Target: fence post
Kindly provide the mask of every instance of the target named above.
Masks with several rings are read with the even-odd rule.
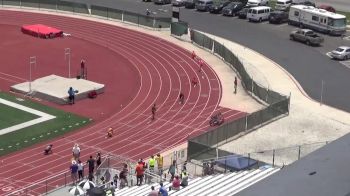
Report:
[[[251,87],[252,85],[251,89],[251,93],[253,96],[254,85],[254,81],[252,77],[251,82]]]
[[[48,183],[46,179],[45,181],[45,194],[47,194],[48,190]]]
[[[248,163],[247,168],[249,168],[250,164],[250,153],[248,153]]]
[[[248,127],[248,115],[246,113],[245,120],[245,131],[247,131]]]
[[[289,116],[290,108],[290,103],[291,95],[291,91],[290,93],[288,103],[288,114]]]
[[[122,16],[121,21],[124,22],[124,11],[122,11]]]
[[[65,187],[67,186],[67,178],[66,180],[67,174],[65,173],[64,175]]]
[[[268,103],[267,100],[268,100],[269,90],[269,86],[268,84],[266,97],[265,100],[265,102]]]
[[[301,146],[299,144],[298,149],[298,161],[300,159],[301,151]]]
[[[272,159],[273,157],[272,163],[273,168],[275,164],[274,165],[275,159],[275,149],[273,149],[273,156]]]

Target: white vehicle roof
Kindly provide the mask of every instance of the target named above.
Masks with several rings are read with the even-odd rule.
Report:
[[[328,12],[327,10],[316,8],[312,6],[298,5],[294,5],[290,7],[293,8],[306,11],[310,13],[311,13],[324,16],[326,17],[330,17],[336,19],[345,19],[347,18],[343,15],[331,12]]]
[[[250,9],[255,10],[268,9],[272,9],[270,7],[266,6],[259,6],[255,7],[251,7]]]
[[[350,47],[348,46],[340,46],[337,48],[346,49],[344,50],[349,49],[350,49]]]

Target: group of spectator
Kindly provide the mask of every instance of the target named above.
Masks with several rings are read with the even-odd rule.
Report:
[[[156,172],[155,168],[157,167],[158,171],[158,175],[162,176],[163,174],[163,157],[159,154],[158,153],[156,157],[155,158],[153,154],[148,161],[148,165],[143,159],[139,159],[139,160],[135,168],[135,173],[137,178],[137,182],[136,185],[138,186],[142,185],[142,182],[144,181],[145,173],[145,172],[148,168],[148,171],[152,174],[156,174]]]
[[[94,178],[94,175],[95,165],[97,169],[100,165],[101,165],[102,161],[101,153],[99,152],[96,154],[96,158],[92,158],[94,157],[91,155],[85,164],[80,160],[81,149],[80,148],[78,144],[75,144],[72,150],[72,153],[73,157],[71,163],[70,169],[72,182],[74,183],[78,183],[77,182],[84,179],[84,168],[87,164],[89,173],[88,174],[88,178],[91,182]]]

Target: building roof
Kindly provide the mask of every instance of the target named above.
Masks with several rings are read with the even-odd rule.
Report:
[[[237,194],[239,196],[309,196],[328,196],[332,195],[343,196],[350,196],[350,133],[341,138],[312,153],[298,161],[288,166],[271,176],[251,186]]]

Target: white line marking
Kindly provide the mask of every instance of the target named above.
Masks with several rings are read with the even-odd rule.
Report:
[[[0,130],[0,135],[2,135],[11,132],[28,127],[42,122],[50,120],[55,118],[57,117],[52,115],[33,109],[28,107],[12,102],[0,98],[0,103],[12,107],[16,108],[23,111],[31,113],[35,115],[40,116],[39,118],[35,119],[19,124],[9,127]]]

